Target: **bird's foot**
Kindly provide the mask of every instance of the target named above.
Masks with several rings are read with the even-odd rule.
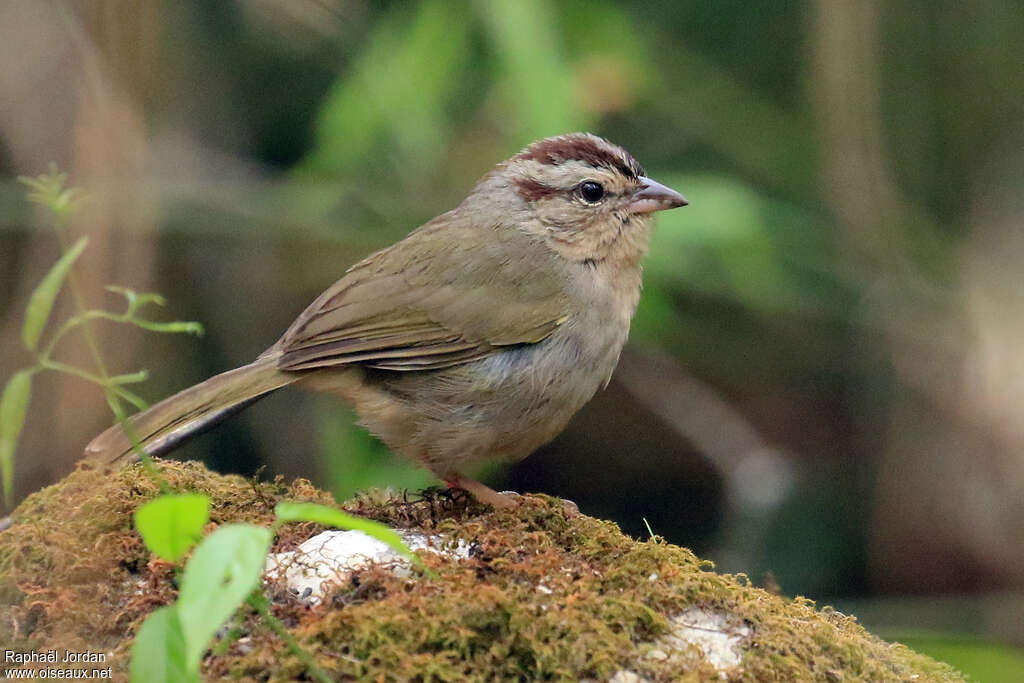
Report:
[[[445,482],[448,487],[464,490],[474,497],[479,502],[492,505],[495,509],[508,510],[519,506],[530,494],[522,495],[512,491],[498,492],[477,481],[456,474],[444,477]],[[580,515],[579,508],[573,501],[561,499],[564,516],[568,518],[573,518]]]
[[[500,493],[477,481],[456,474],[447,476],[443,479],[449,488],[455,488],[463,490],[469,493],[479,502],[492,505],[496,509],[510,509],[515,507],[520,503],[514,496],[507,493]]]

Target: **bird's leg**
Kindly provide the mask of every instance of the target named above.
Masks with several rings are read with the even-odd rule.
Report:
[[[517,494],[500,493],[475,480],[464,477],[456,472],[448,471],[438,475],[449,488],[456,488],[461,489],[469,493],[480,502],[491,505],[496,509],[510,509],[520,504]],[[562,506],[563,512],[567,518],[574,518],[580,515],[579,507],[573,501],[562,499]]]
[[[491,505],[497,509],[509,509],[516,506],[516,501],[510,496],[500,493],[477,481],[465,477],[455,472],[446,472],[441,477],[449,488],[456,488],[461,489],[469,493],[480,502]]]

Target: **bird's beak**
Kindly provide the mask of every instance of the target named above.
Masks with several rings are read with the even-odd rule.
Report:
[[[689,202],[683,195],[647,177],[640,177],[641,186],[633,195],[629,207],[630,213],[646,213],[686,206]]]

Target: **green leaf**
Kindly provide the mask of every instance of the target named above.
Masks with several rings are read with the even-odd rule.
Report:
[[[166,298],[158,293],[151,292],[149,293],[137,293],[135,297],[139,308],[152,303],[158,306],[166,306],[167,303]]]
[[[4,389],[0,402],[0,471],[4,500],[9,501],[13,494],[13,473],[15,448],[23,426],[31,394],[31,376],[35,370],[27,369],[18,372],[11,377]]]
[[[76,205],[85,195],[84,191],[80,188],[72,187],[56,195],[50,205],[51,210],[55,213],[61,215],[65,215],[73,211]]]
[[[199,681],[198,670],[198,660],[193,663],[186,660],[186,647],[184,635],[178,611],[175,604],[158,609],[149,616],[136,634],[132,650],[130,670],[133,683],[167,683]]]
[[[418,562],[419,558],[408,548],[397,533],[383,524],[351,515],[337,509],[323,505],[312,503],[283,501],[275,506],[275,514],[278,519],[287,522],[307,521],[343,529],[360,531],[388,545],[406,557]]]
[[[88,241],[86,237],[82,237],[56,262],[32,294],[29,301],[26,311],[22,334],[23,343],[28,350],[35,351],[37,347],[39,339],[51,313],[55,300],[68,273],[74,263],[86,247]]]
[[[265,559],[272,537],[270,529],[244,524],[232,524],[219,528],[199,544],[185,569],[177,605],[185,637],[187,661],[198,663],[218,629],[228,620],[238,607],[259,584],[265,564]]]
[[[122,295],[126,300],[129,311],[131,311],[137,308],[137,303],[138,295],[133,289],[117,285],[105,285],[105,291]]]
[[[488,0],[476,4],[500,62],[501,78],[498,82],[503,91],[503,106],[514,115],[510,118],[518,124],[517,137],[524,141],[590,127],[591,119],[578,107],[574,74],[564,56],[563,40],[553,5],[539,0],[520,0],[516,2],[501,0]]]
[[[398,4],[377,22],[364,50],[344,79],[339,79],[326,98],[317,124],[317,144],[306,165],[314,169],[342,173],[365,169],[366,159],[376,155],[396,158],[406,173],[426,172],[442,158],[451,126],[448,111],[457,95],[463,71],[470,57],[469,3],[446,0],[422,0],[414,5]]]
[[[177,321],[161,323],[137,318],[131,318],[128,322],[148,331],[164,333],[186,333],[198,336],[202,336],[204,332],[203,326],[200,323],[192,321]]]
[[[161,496],[140,507],[135,514],[135,524],[150,551],[170,562],[177,562],[202,536],[202,531],[208,520],[209,500],[208,496],[197,494],[182,494]]]
[[[108,285],[104,288],[110,292],[122,295],[126,300],[129,315],[143,306],[151,303],[160,306],[166,306],[166,298],[157,293],[139,293],[130,288],[116,285]]]
[[[109,381],[113,384],[118,384],[137,383],[146,381],[148,378],[148,371],[144,369],[136,372],[109,377]]]
[[[85,195],[80,188],[73,187],[65,189],[64,186],[68,176],[65,172],[60,172],[56,164],[51,162],[47,173],[31,178],[21,176],[17,179],[31,189],[26,195],[28,200],[49,209],[62,220],[56,227],[62,228],[66,219]]]

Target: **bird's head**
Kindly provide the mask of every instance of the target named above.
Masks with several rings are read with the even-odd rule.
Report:
[[[500,164],[481,183],[470,198],[477,202],[488,199],[504,217],[516,221],[526,230],[536,233],[567,259],[593,266],[606,261],[639,263],[646,252],[650,234],[650,213],[682,206],[688,203],[681,194],[647,177],[642,167],[626,150],[599,137],[585,133],[573,133],[544,139],[533,143],[512,158]]]

